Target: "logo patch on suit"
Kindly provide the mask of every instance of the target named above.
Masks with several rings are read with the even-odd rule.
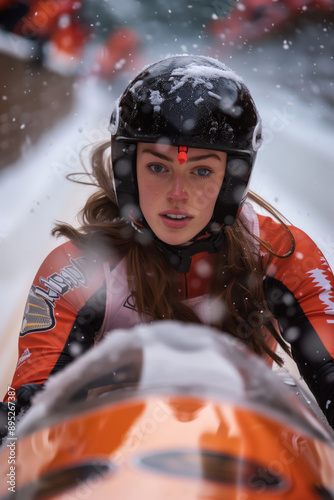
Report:
[[[40,277],[40,281],[44,286],[44,288],[33,285],[29,294],[20,333],[20,338],[30,333],[35,332],[51,330],[56,324],[54,310],[56,306],[56,302],[62,296],[75,288],[82,286],[87,287],[88,275],[85,270],[86,258],[79,258],[77,259],[70,259],[71,265],[62,268],[59,273],[54,273],[46,278]]]
[[[40,297],[35,293],[36,287],[32,286],[27,301],[22,324],[20,334],[21,338],[32,331],[44,331],[49,330],[55,326],[55,321],[54,317],[53,308],[50,302]]]

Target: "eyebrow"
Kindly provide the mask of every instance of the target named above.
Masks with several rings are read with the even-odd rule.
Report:
[[[213,153],[209,153],[209,154],[202,155],[190,158],[187,159],[187,162],[195,162],[204,160],[210,158],[214,158],[220,161],[222,161],[222,160],[217,154]],[[147,153],[155,156],[163,160],[171,162],[173,161],[173,158],[169,157],[168,156],[158,152],[152,150],[146,149],[141,152],[143,153]]]

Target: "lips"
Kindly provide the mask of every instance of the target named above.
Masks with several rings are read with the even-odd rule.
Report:
[[[171,219],[179,219],[179,220],[187,218],[187,216],[185,215],[168,214],[164,214],[163,216]]]
[[[159,214],[164,225],[170,228],[176,229],[180,229],[186,227],[193,218],[189,213],[183,210],[177,210],[173,209],[171,210],[167,210]]]
[[[180,216],[184,216],[189,218],[193,218],[192,217],[186,210],[178,209],[168,209],[170,210],[166,210],[160,213],[159,215],[163,216],[168,215]]]

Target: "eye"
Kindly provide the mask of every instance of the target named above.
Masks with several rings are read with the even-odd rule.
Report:
[[[194,171],[194,174],[199,176],[202,177],[206,177],[212,173],[212,171],[206,168],[202,167]]]
[[[152,164],[148,165],[148,167],[152,172],[157,173],[157,174],[162,173],[168,171],[165,168],[158,164]]]

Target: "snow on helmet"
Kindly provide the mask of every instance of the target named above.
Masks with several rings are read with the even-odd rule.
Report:
[[[140,208],[136,172],[137,142],[155,143],[159,142],[172,145],[216,150],[228,153],[225,177],[214,210],[211,227],[219,227],[233,224],[242,203],[245,198],[256,153],[261,144],[261,122],[249,90],[238,76],[224,64],[212,58],[204,56],[176,55],[162,60],[148,66],[130,83],[120,98],[111,116],[109,129],[112,135],[112,159],[116,196],[122,215],[139,223],[144,221]]]

